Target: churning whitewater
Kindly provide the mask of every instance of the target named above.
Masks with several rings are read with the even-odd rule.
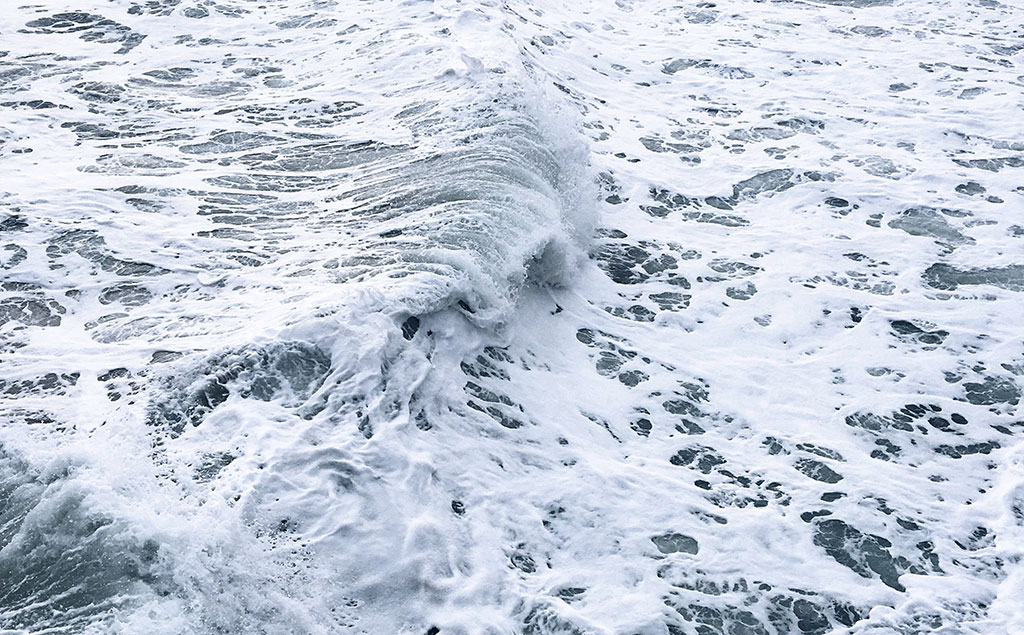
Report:
[[[0,13],[0,633],[487,635],[734,635],[1024,632],[1024,324],[1024,8],[995,0],[642,1],[44,0]]]

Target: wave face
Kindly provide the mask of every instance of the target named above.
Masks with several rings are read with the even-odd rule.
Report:
[[[4,89],[12,125],[4,130],[5,149],[31,146],[32,161],[8,163],[17,187],[4,198],[11,297],[4,300],[5,348],[20,352],[5,361],[6,428],[4,439],[2,577],[15,582],[0,594],[0,623],[7,627],[70,633],[92,628],[130,632],[395,632],[422,621],[468,577],[467,538],[453,531],[449,499],[442,524],[418,512],[434,473],[421,437],[463,415],[462,384],[449,384],[465,353],[501,331],[526,287],[566,286],[578,270],[593,228],[594,192],[576,119],[523,57],[508,30],[507,12],[485,4],[377,3],[360,7],[314,2],[255,7],[245,3],[184,7],[177,3],[32,10],[7,16]]]
[[[760,635],[796,633],[1016,632],[1024,629],[1019,545],[1024,519],[1020,451],[1023,357],[1020,328],[1023,139],[1017,139],[1021,10],[994,2],[914,5],[900,0],[746,3],[273,0],[47,0],[0,13],[0,632],[9,633]]]

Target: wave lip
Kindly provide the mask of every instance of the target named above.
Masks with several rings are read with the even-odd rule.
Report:
[[[571,279],[592,221],[586,208],[585,145],[558,130],[555,122],[540,117],[537,105],[522,98],[531,91],[509,82],[506,75],[488,71],[499,78],[492,88],[476,87],[475,101],[443,116],[446,106],[439,103],[421,111],[408,124],[418,139],[415,147],[397,152],[382,168],[359,178],[356,188],[335,199],[346,208],[340,213],[356,218],[362,229],[359,255],[340,260],[339,275],[365,271],[365,278],[386,287],[399,287],[394,301],[404,302],[409,313],[431,312],[462,301],[477,323],[496,322],[509,313],[525,281],[562,285]],[[492,78],[483,78],[482,86],[492,82]]]

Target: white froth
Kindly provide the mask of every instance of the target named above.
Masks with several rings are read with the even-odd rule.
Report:
[[[34,633],[688,634],[1013,632],[1024,629],[1020,565],[1024,499],[1021,477],[1024,257],[1021,9],[995,1],[824,0],[820,2],[431,2],[47,0],[0,14],[0,629]]]

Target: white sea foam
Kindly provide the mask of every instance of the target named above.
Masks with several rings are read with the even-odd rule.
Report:
[[[1014,632],[1023,628],[1019,543],[1024,519],[1020,451],[1022,249],[1020,8],[995,2],[825,1],[821,2],[585,3],[84,1],[20,6],[0,14],[0,399],[0,628],[36,633],[614,633],[618,634]]]

